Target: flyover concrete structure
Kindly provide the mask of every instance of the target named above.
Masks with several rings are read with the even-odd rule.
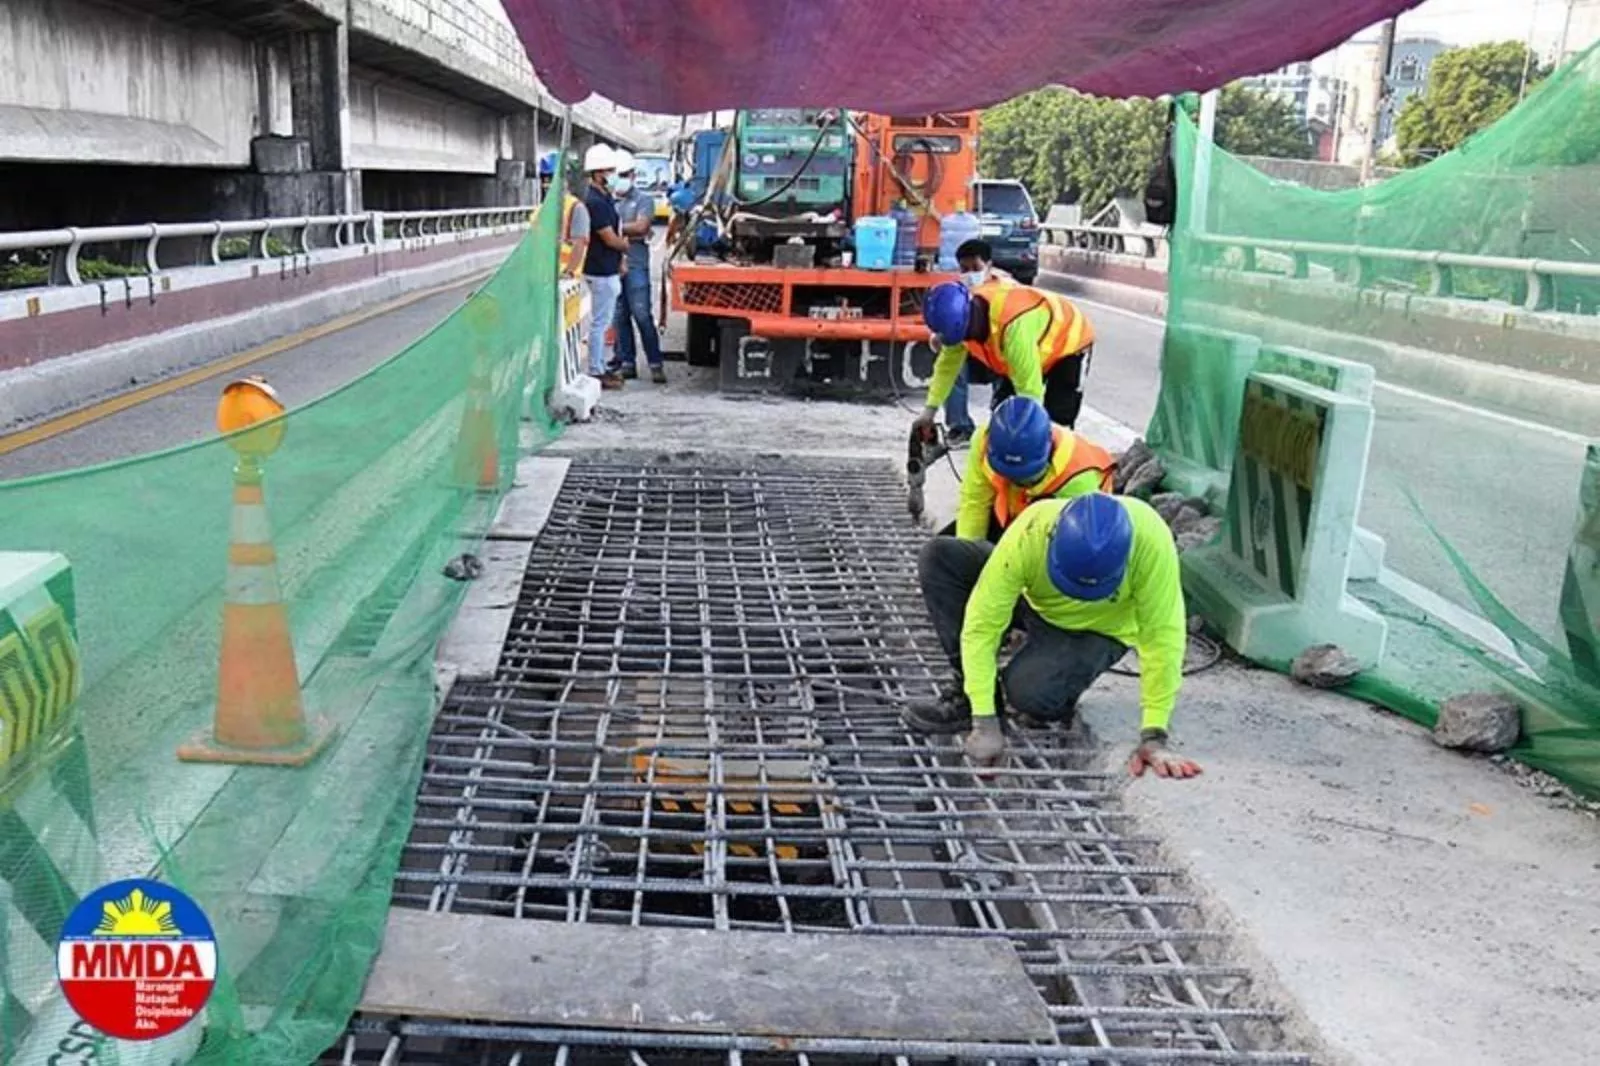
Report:
[[[0,229],[122,222],[122,215],[221,218],[530,203],[536,154],[559,143],[561,106],[539,84],[511,27],[469,0],[9,0],[0,7],[0,185],[12,206],[0,213]],[[590,100],[573,108],[574,141],[581,149],[596,140],[644,148],[651,135],[607,103]],[[28,211],[72,212],[67,186],[97,184],[152,185],[142,190],[98,190],[73,217],[41,217]]]

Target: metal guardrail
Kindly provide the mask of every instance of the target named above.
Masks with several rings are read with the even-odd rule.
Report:
[[[1114,254],[1136,255],[1145,258],[1156,258],[1161,246],[1167,243],[1166,233],[1148,234],[1118,228],[1076,225],[1061,225],[1045,223],[1040,226],[1046,244]]]
[[[1554,284],[1557,279],[1600,280],[1600,263],[1490,256],[1465,253],[1281,240],[1238,235],[1200,234],[1192,239],[1220,254],[1237,249],[1242,271],[1304,280],[1312,277],[1314,268],[1328,269],[1329,261],[1345,265],[1344,280],[1358,288],[1374,288],[1382,264],[1404,264],[1426,268],[1430,274],[1425,293],[1431,297],[1472,299],[1456,292],[1454,270],[1473,270],[1515,275],[1523,285],[1522,306],[1528,310],[1548,310],[1554,306]],[[1048,225],[1041,227],[1049,245],[1155,259],[1168,236],[1105,227]],[[1284,269],[1262,269],[1259,259],[1262,252],[1284,264]]]
[[[242,259],[275,259],[285,257],[270,250],[269,236],[282,234],[293,255],[308,255],[318,248],[379,244],[383,241],[455,234],[463,236],[527,224],[532,205],[509,207],[453,209],[179,223],[150,223],[117,226],[0,232],[0,253],[46,249],[52,251],[49,286],[78,286],[84,284],[79,267],[80,252],[88,245],[143,242],[142,266],[150,276],[163,272],[158,251],[163,240],[210,238],[204,254],[184,266],[213,266]],[[246,256],[223,256],[224,239],[246,235],[251,241]],[[327,243],[314,243],[314,234],[326,234]]]

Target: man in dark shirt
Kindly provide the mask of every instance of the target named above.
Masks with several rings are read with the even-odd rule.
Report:
[[[620,219],[613,201],[612,185],[615,180],[615,151],[600,143],[590,148],[585,155],[584,168],[588,178],[585,202],[590,218],[591,239],[585,256],[584,275],[591,300],[591,321],[589,341],[590,374],[598,379],[603,389],[615,389],[623,387],[623,378],[608,369],[614,359],[610,338],[614,336],[613,324],[622,286],[621,277],[626,268],[624,256],[628,249],[628,240],[620,234]]]

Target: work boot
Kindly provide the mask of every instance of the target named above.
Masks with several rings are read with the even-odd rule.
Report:
[[[956,448],[969,444],[974,432],[973,427],[956,427],[947,429],[945,436],[947,447]]]
[[[667,376],[663,366],[658,365],[651,367],[651,373],[653,384],[663,385],[667,384]]]
[[[620,369],[621,377],[626,380],[638,380],[638,372],[636,364],[624,364]]]
[[[972,718],[970,701],[964,692],[961,680],[957,679],[941,684],[937,699],[908,703],[901,715],[907,727],[916,732],[931,735],[946,735],[967,733],[970,729]]]
[[[624,388],[624,379],[620,375],[613,372],[608,372],[604,374],[596,376],[603,390],[615,390]]]

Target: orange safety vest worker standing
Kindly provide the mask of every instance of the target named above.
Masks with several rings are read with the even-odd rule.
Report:
[[[1061,295],[1006,280],[992,279],[969,291],[960,281],[940,284],[929,291],[923,310],[924,321],[941,342],[921,421],[929,423],[947,398],[965,358],[974,358],[998,377],[992,402],[995,406],[1013,393],[1043,402],[1052,422],[1072,428],[1082,406],[1082,378],[1092,351],[1094,332],[1086,316]]]
[[[561,244],[561,271],[564,276],[574,277],[579,276],[587,249],[589,233],[587,210],[581,201],[562,188]],[[554,185],[556,154],[550,153],[540,160],[539,173],[541,192],[541,205],[530,214],[530,224],[536,224],[543,204],[549,200],[549,191]]]
[[[962,481],[956,522],[946,530],[961,538],[996,540],[1031,503],[1050,498],[1068,498],[1095,491],[1111,492],[1115,460],[1106,449],[1064,427],[1051,424],[1043,405],[1029,397],[1011,396],[997,407],[989,424],[975,432]]]

